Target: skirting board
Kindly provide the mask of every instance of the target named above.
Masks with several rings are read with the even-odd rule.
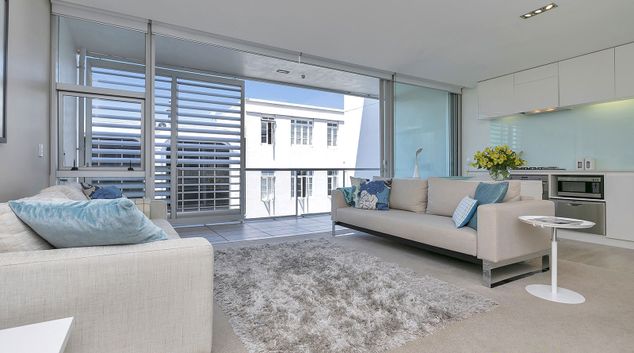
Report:
[[[562,229],[558,231],[558,237],[562,239],[574,240],[584,242],[616,247],[630,249],[634,249],[634,242],[627,241],[609,238],[604,236],[590,234],[572,231],[568,231]]]

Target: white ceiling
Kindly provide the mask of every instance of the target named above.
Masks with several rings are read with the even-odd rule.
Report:
[[[197,70],[242,78],[249,78],[287,83],[367,96],[379,97],[379,82],[376,78],[278,59],[169,37],[157,36],[156,45],[156,61],[159,66]],[[113,57],[129,59],[143,63],[145,55],[145,36],[141,32],[70,18],[60,18],[60,41],[69,43],[69,47],[60,46],[59,50],[70,50],[74,52],[80,49],[85,49],[89,52],[108,55]],[[278,69],[289,70],[289,74],[277,73]]]
[[[67,0],[70,2],[200,30],[211,33],[345,62],[462,86],[472,86],[478,81],[605,48],[634,41],[634,0],[555,0],[559,7],[551,11],[527,20],[520,19],[520,15],[547,4],[551,0],[430,0],[408,1],[348,0],[293,1],[285,0],[249,1],[244,0],[220,1],[198,0]]]

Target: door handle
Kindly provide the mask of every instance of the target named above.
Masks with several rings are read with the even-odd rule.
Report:
[[[582,206],[582,204],[578,203],[568,203],[568,205],[573,207]]]

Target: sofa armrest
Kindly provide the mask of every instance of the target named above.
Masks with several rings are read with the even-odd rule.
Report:
[[[74,327],[70,334],[66,353],[93,352],[141,352],[145,353],[210,352],[212,340],[213,266],[213,248],[206,239],[190,238],[132,245],[60,249],[0,254],[0,329],[66,317],[74,317]]]
[[[350,207],[346,204],[344,196],[342,191],[338,190],[332,190],[331,195],[331,217],[332,221],[337,221],[337,210],[340,208]]]
[[[518,216],[532,215],[554,216],[554,202],[542,200],[528,200],[513,202],[488,204],[478,207],[477,218],[478,227],[477,234],[477,258],[494,263],[519,257],[546,250],[550,248],[550,229],[534,227],[519,220]]]
[[[152,200],[150,204],[150,218],[153,219],[168,219],[167,203],[163,201],[159,200]]]

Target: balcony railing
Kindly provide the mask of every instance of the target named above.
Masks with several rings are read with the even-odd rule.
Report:
[[[331,190],[350,185],[349,176],[369,178],[379,174],[380,168],[245,168],[246,182],[245,188],[246,192],[246,219],[291,216],[297,217],[308,214],[330,213],[331,201]]]

